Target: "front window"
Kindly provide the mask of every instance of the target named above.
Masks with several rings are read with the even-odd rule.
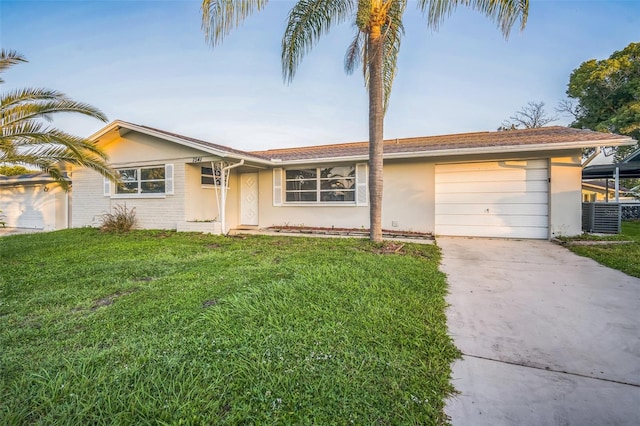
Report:
[[[165,194],[165,166],[157,166],[155,167],[146,167],[123,169],[118,170],[121,178],[121,182],[116,189],[116,194]]]
[[[216,164],[215,167],[201,167],[201,184],[203,185],[212,186],[216,185],[220,187],[222,183],[221,180],[222,170],[218,164]]]
[[[286,184],[286,202],[297,203],[341,203],[346,202],[351,203],[355,203],[355,166],[338,166],[332,167],[301,169],[287,169],[285,174]]]

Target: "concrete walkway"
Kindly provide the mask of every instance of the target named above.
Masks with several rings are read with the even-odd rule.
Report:
[[[437,243],[443,250],[442,270],[447,274],[450,286],[448,322],[450,332],[464,356],[453,365],[453,384],[461,394],[447,401],[446,411],[454,425],[640,425],[640,280],[602,266],[591,260],[575,255],[564,248],[549,242],[459,238],[438,238]]]

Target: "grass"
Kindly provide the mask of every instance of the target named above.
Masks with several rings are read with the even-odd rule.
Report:
[[[365,240],[268,237],[230,238],[158,231],[138,231],[122,235],[105,234],[89,228],[49,233],[11,236],[0,240],[0,424],[329,424],[444,424],[443,399],[453,391],[450,381],[450,363],[460,355],[446,332],[444,275],[438,271],[439,253],[436,246],[406,244],[402,253],[380,254],[380,247]]]
[[[640,221],[631,221],[627,222],[622,222],[621,234],[604,237],[600,236],[586,235],[575,238],[565,239],[570,242],[575,241],[589,240],[600,241],[630,241],[630,243],[624,244],[582,245],[568,245],[568,248],[575,253],[584,256],[589,257],[604,265],[621,271],[629,275],[640,278]]]

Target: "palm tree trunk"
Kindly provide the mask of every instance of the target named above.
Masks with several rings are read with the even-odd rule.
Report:
[[[384,117],[383,94],[383,39],[380,32],[380,26],[372,26],[368,39],[369,101],[369,183],[370,205],[370,241],[378,242],[382,241],[382,227],[381,223],[383,184],[383,125]]]

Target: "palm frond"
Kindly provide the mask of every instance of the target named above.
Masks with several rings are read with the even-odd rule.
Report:
[[[363,45],[365,37],[363,33],[358,30],[352,42],[349,46],[345,55],[344,64],[344,69],[347,74],[352,74],[356,67],[362,63],[363,57]]]
[[[68,189],[68,183],[64,177],[63,169],[66,163],[92,169],[113,180],[118,181],[118,174],[107,165],[107,154],[92,141],[45,125],[42,121],[52,121],[52,114],[68,112],[89,116],[107,122],[107,117],[98,109],[86,103],[75,101],[58,91],[32,88],[14,90],[0,95],[0,162],[17,163],[42,170],[50,174],[63,188]],[[0,71],[18,62],[27,62],[18,52],[0,50]]]
[[[383,74],[384,104],[384,109],[386,113],[391,93],[393,84],[397,71],[397,60],[400,49],[401,39],[404,34],[404,28],[402,19],[405,11],[407,2],[405,1],[395,1],[390,8],[388,14],[389,18],[388,22],[383,28],[384,45]]]
[[[528,18],[529,0],[418,0],[418,8],[427,16],[427,23],[430,28],[437,30],[443,21],[460,5],[469,7],[485,15],[499,27],[505,38],[508,38],[511,30],[516,21],[520,21],[520,30],[524,29]]]
[[[53,90],[37,88],[24,88],[22,89],[16,89],[2,94],[0,98],[0,111],[6,110],[14,105],[17,105],[22,103],[31,102],[53,100],[67,97],[61,92]]]
[[[44,119],[49,122],[52,121],[52,114],[71,112],[80,114],[96,118],[102,121],[107,121],[106,115],[98,109],[86,103],[75,101],[58,92],[48,91],[42,91],[46,95],[58,95],[56,96],[44,96],[40,97],[36,96],[41,89],[24,89],[0,96],[0,125],[4,126],[26,120],[38,119]]]
[[[205,40],[214,47],[221,43],[224,39],[233,29],[237,27],[249,16],[255,12],[263,9],[269,0],[203,0],[201,8],[202,10],[202,22],[201,27],[205,34]]]
[[[291,82],[303,57],[311,50],[320,37],[328,32],[332,27],[345,21],[350,15],[354,7],[354,0],[299,0],[291,10],[288,16],[286,29],[282,41],[282,69],[284,81]]]
[[[14,50],[10,50],[0,49],[0,73],[12,66],[20,62],[28,62],[21,54]],[[0,78],[0,83],[4,83],[4,79]]]

